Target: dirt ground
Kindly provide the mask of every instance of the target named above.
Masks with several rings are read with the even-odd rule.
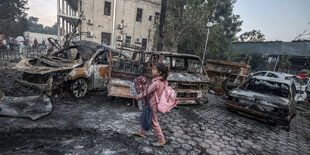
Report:
[[[194,106],[181,106],[165,115],[159,115],[159,120],[168,143],[164,148],[158,148],[150,146],[151,142],[156,141],[156,137],[152,132],[148,132],[145,139],[132,136],[131,133],[138,131],[140,127],[139,122],[139,117],[141,113],[136,107],[126,105],[132,100],[107,98],[103,93],[98,93],[90,93],[84,98],[78,100],[73,98],[68,95],[65,97],[59,97],[55,96],[50,98],[54,107],[50,114],[36,121],[20,118],[13,118],[0,116],[0,153],[3,154],[310,154],[310,105],[306,103],[298,105],[298,113],[292,122],[290,131],[286,131],[277,126],[240,116],[227,110],[224,105],[225,99],[219,96],[213,95],[209,95],[209,104]],[[0,81],[2,90],[6,96],[23,96],[39,94],[40,93],[14,84],[14,78],[18,77],[19,73],[13,69],[0,69]]]

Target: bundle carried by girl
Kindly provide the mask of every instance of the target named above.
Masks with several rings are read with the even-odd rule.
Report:
[[[164,114],[170,111],[173,107],[177,105],[178,101],[174,100],[176,99],[176,94],[174,90],[169,86],[168,87],[168,82],[165,83],[161,82],[159,82],[163,84],[164,88],[163,92],[161,96],[158,96],[157,92],[155,90],[155,95],[156,101],[158,105],[158,111]]]

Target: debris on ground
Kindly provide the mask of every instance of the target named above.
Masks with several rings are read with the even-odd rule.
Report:
[[[18,97],[2,97],[4,98],[0,100],[0,115],[4,116],[15,117],[29,118],[33,120],[36,120],[44,116],[49,114],[52,110],[52,105],[50,100],[47,96],[43,95],[44,96],[38,96]]]

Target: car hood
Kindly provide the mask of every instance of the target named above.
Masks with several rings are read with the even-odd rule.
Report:
[[[16,66],[16,69],[20,71],[32,74],[44,74],[57,71],[64,70],[72,69],[84,63],[83,62],[81,59],[77,60],[70,60],[64,59],[57,57],[49,56],[51,57],[45,57],[44,56],[37,58],[25,59],[21,60]]]
[[[169,74],[168,81],[172,81],[185,82],[203,82],[207,83],[210,82],[210,81],[207,75],[191,73],[182,73],[170,72]]]
[[[288,109],[289,104],[291,103],[290,100],[290,99],[285,98],[271,95],[258,93],[257,92],[249,91],[242,90],[237,88],[238,89],[234,89],[231,93],[231,96],[241,99],[242,99],[258,103],[273,107],[276,107],[284,109]]]

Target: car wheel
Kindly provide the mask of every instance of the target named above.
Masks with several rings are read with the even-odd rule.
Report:
[[[76,80],[71,83],[71,91],[74,97],[79,98],[81,98],[85,96],[87,92],[88,86],[86,79],[82,78],[80,78]]]

